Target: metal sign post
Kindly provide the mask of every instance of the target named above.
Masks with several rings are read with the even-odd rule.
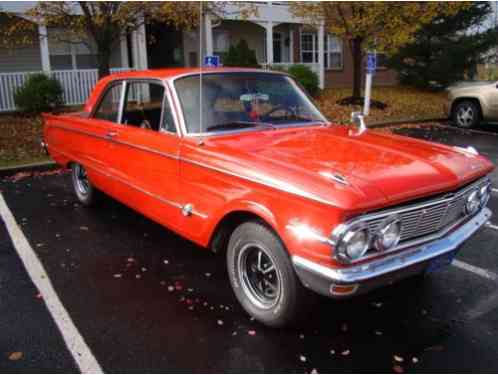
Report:
[[[367,54],[367,67],[366,82],[365,91],[364,104],[363,115],[368,117],[370,106],[372,81],[373,75],[376,69],[377,63],[377,57],[375,52]]]

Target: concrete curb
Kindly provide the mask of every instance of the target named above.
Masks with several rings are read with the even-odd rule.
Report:
[[[434,118],[414,119],[406,118],[404,119],[397,120],[391,121],[384,121],[369,123],[367,123],[367,127],[372,129],[379,128],[387,127],[404,124],[408,123],[413,124],[415,124],[427,122],[439,122],[446,121],[449,119],[447,118]]]
[[[13,175],[20,172],[24,172],[29,171],[31,172],[38,171],[38,172],[52,170],[58,168],[58,165],[52,161],[47,161],[49,162],[33,163],[16,165],[16,166],[0,168],[0,177],[5,177]]]

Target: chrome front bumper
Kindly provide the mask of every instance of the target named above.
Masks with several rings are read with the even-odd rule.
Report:
[[[292,260],[297,274],[303,284],[318,293],[329,297],[340,298],[363,293],[378,287],[391,284],[399,280],[425,271],[431,260],[442,256],[457,249],[491,218],[491,212],[488,208],[484,208],[475,216],[467,222],[442,238],[403,250],[398,253],[355,266],[344,268],[330,268],[298,256],[293,256]],[[331,292],[333,286],[356,286],[348,293],[339,295]]]

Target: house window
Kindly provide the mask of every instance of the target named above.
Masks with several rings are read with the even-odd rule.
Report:
[[[325,66],[329,69],[343,69],[343,44],[341,39],[337,37],[330,35],[326,35],[327,43],[325,43],[325,48],[326,62]]]
[[[343,65],[343,44],[341,39],[332,35],[326,34],[324,38],[324,66],[328,69],[342,69]],[[301,33],[301,62],[306,63],[318,63],[318,39],[316,33],[304,32],[306,33]]]
[[[301,33],[301,62],[306,63],[311,63],[315,62],[316,39],[316,35],[313,33]]]
[[[214,30],[213,33],[213,48],[215,53],[224,53],[228,51],[230,44],[229,38],[229,34],[227,31],[221,30]]]

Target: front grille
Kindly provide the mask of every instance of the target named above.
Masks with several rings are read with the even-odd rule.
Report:
[[[489,178],[483,178],[454,192],[435,198],[419,201],[415,204],[400,207],[381,212],[366,215],[365,219],[369,226],[370,233],[373,235],[378,231],[381,224],[385,218],[396,212],[402,222],[401,238],[401,243],[410,240],[430,235],[436,233],[452,226],[464,218],[464,206],[468,196],[474,188],[480,187],[488,182]]]

